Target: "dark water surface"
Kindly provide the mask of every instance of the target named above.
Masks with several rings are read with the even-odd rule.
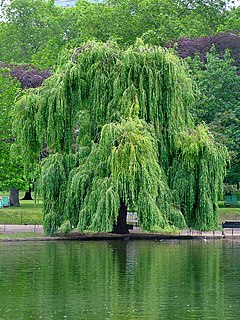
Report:
[[[135,319],[216,319],[221,320],[240,319],[240,241],[179,241],[114,241],[80,242],[76,241],[54,242],[0,243],[0,319],[18,320],[39,319],[86,319],[93,320],[112,319],[116,320]]]

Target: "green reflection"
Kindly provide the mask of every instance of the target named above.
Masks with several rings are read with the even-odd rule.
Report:
[[[164,241],[160,242],[146,241],[108,241],[90,242],[68,241],[64,242],[4,243],[0,243],[0,285],[1,289],[0,310],[0,319],[12,320],[43,319],[112,319],[116,320],[134,319],[239,319],[240,313],[238,308],[240,281],[239,255],[240,243],[229,241]]]

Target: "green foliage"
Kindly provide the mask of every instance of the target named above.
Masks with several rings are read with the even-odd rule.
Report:
[[[218,31],[222,32],[223,31],[228,31],[230,30],[234,32],[239,32],[240,28],[240,18],[239,20],[240,12],[240,7],[238,6],[239,7],[234,7],[230,10],[226,11],[226,18],[222,21],[220,26],[218,27]]]
[[[183,37],[196,37],[215,34],[219,30],[234,29],[238,27],[238,10],[226,10],[226,1],[217,1],[203,0],[199,1],[171,0],[124,0],[118,1],[112,0],[101,3],[96,3],[89,1],[79,0],[76,6],[66,9],[54,6],[54,1],[36,0],[28,2],[24,0],[17,0],[7,1],[1,1],[2,21],[0,31],[0,50],[1,60],[5,62],[32,63],[40,68],[52,67],[55,63],[58,54],[65,46],[72,47],[80,45],[90,39],[96,39],[100,41],[117,40],[124,47],[134,44],[137,38],[142,37],[145,42],[154,45],[164,45],[170,41],[174,41]]]
[[[223,23],[225,19],[225,5],[226,1],[213,1],[203,0],[199,1],[169,0],[132,0],[128,1],[124,0],[119,1],[111,0],[105,4],[106,9],[110,10],[111,19],[109,20],[108,27],[113,37],[119,39],[124,44],[133,44],[136,38],[142,36],[146,42],[155,45],[163,45],[170,41],[174,41],[182,37],[194,37],[211,34],[216,32],[219,25]]]
[[[33,165],[38,158],[41,147],[37,139],[36,134],[36,126],[35,122],[34,117],[36,110],[36,99],[39,97],[30,95],[28,96],[23,96],[14,106],[12,113],[13,130],[13,134],[15,135],[14,126],[15,121],[17,121],[18,125],[21,129],[21,136],[18,137],[19,141],[19,145],[21,145],[22,155],[24,158],[25,169],[32,168]],[[13,152],[16,156],[19,155],[18,147],[15,144],[13,147]],[[22,113],[22,117],[18,118],[19,112],[20,114],[24,105],[24,113]]]
[[[69,220],[68,220],[64,222],[58,230],[58,232],[60,232],[62,234],[68,234],[72,229],[72,227]]]
[[[225,174],[224,169],[227,156],[226,148],[220,145],[216,149],[216,144],[208,131],[202,126],[198,126],[195,130],[183,131],[179,136],[178,146],[179,150],[179,156],[174,162],[171,171],[173,177],[171,186],[175,194],[175,198],[182,210],[186,219],[187,224],[196,229],[204,230],[216,228],[218,223],[217,217],[218,197],[221,193],[223,185],[222,180]],[[215,166],[217,162],[219,166]]]
[[[45,68],[54,64],[59,50],[65,42],[64,39],[64,31],[61,22],[63,9],[54,6],[54,2],[52,1],[35,0],[26,2],[25,0],[13,0],[11,1],[2,1],[5,2],[1,5],[1,9],[3,16],[3,21],[1,24],[0,35],[0,50],[1,60],[5,62],[29,63],[32,62],[38,67]]]
[[[226,149],[216,144],[203,127],[196,128],[193,136],[194,127],[189,115],[189,108],[193,102],[192,84],[180,60],[170,52],[157,47],[139,46],[121,50],[115,45],[90,42],[73,52],[69,61],[60,65],[55,74],[47,80],[40,89],[29,91],[16,108],[16,120],[14,124],[18,140],[22,146],[20,152],[29,154],[24,156],[27,160],[33,151],[26,151],[32,144],[45,145],[49,156],[43,162],[39,187],[44,200],[44,225],[46,233],[51,234],[67,220],[74,227],[78,226],[79,230],[111,231],[119,213],[120,203],[124,202],[127,206],[137,208],[140,227],[145,230],[156,230],[156,228],[185,227],[187,222],[190,226],[197,226],[202,229],[211,228],[217,224],[217,195],[221,190],[220,182],[223,178],[226,159]],[[186,197],[187,193],[197,201],[199,205],[188,204]],[[191,169],[202,173],[194,174],[187,180]],[[22,129],[28,122],[28,137]],[[177,190],[179,185],[182,190]]]
[[[197,57],[192,65],[193,67],[193,75],[196,79],[201,95],[197,101],[196,106],[196,110],[199,121],[204,121],[207,123],[213,122],[215,118],[225,111],[236,110],[239,106],[240,102],[240,78],[237,74],[237,69],[233,64],[233,60],[228,50],[221,59],[214,46],[206,56],[206,64],[200,63]]]
[[[211,50],[207,55],[207,59],[206,64],[201,63],[199,58],[197,55],[194,60],[188,59],[193,77],[194,77],[198,87],[199,93],[196,100],[196,103],[192,112],[197,122],[205,122],[213,133],[216,140],[221,143],[227,146],[232,159],[232,167],[228,169],[228,173],[226,181],[230,183],[236,183],[240,180],[239,169],[240,141],[240,134],[239,130],[240,126],[240,77],[237,73],[237,69],[233,64],[234,62],[229,53],[227,50],[223,58],[220,58],[213,46]]]
[[[16,96],[20,94],[20,88],[19,84],[10,77],[8,69],[4,68],[0,70],[0,108],[1,112],[0,123],[0,147],[1,151],[0,156],[0,190],[6,190],[13,186],[18,188],[25,187],[25,181],[23,180],[24,176],[23,171],[23,167],[21,159],[14,159],[10,157],[11,149],[14,139],[11,130],[11,114],[13,106],[15,102]]]
[[[73,155],[64,155],[56,153],[51,155],[47,158],[43,160],[42,169],[42,173],[41,177],[37,186],[43,199],[47,199],[47,201],[44,201],[44,212],[46,213],[44,216],[43,223],[45,230],[46,234],[53,234],[62,223],[65,217],[64,214],[64,206],[66,195],[67,180],[68,178],[69,172],[73,166]]]
[[[79,224],[78,227],[82,230],[89,229],[95,231],[111,231],[114,222],[117,218],[121,199],[123,198],[128,207],[133,207],[137,209],[139,224],[146,230],[152,230],[153,226],[159,226],[163,228],[168,226],[170,216],[170,223],[177,222],[179,227],[185,225],[184,219],[181,215],[172,205],[170,196],[168,196],[169,190],[164,173],[159,165],[156,144],[156,138],[154,137],[153,130],[149,125],[136,117],[123,120],[119,123],[110,123],[103,126],[100,137],[99,142],[95,144],[89,156],[83,159],[77,171],[70,180],[68,202],[68,208],[69,212],[74,212],[74,208],[80,208]],[[77,196],[74,197],[77,188]]]

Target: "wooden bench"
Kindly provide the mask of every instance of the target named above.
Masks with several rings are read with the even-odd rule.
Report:
[[[138,226],[138,224],[137,213],[135,212],[127,212],[127,223],[131,223],[129,224],[133,226]]]
[[[224,230],[225,229],[232,229],[232,236],[233,234],[233,229],[240,229],[240,221],[224,221],[226,222],[222,222],[222,233],[223,237],[225,235]]]

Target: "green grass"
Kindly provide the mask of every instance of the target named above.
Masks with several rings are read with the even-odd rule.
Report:
[[[38,224],[36,225],[42,224],[42,204],[40,201],[36,203],[32,200],[20,200],[20,207],[7,207],[0,209],[0,224]]]
[[[17,239],[34,238],[40,238],[44,236],[43,234],[31,232],[18,232],[20,233],[6,234],[0,233],[0,239]]]
[[[42,202],[40,201],[36,202],[32,200],[20,200],[21,207],[16,207],[4,208],[0,209],[0,224],[34,224],[41,225],[43,220],[42,209]],[[224,201],[219,201],[219,222],[227,220],[240,220],[240,203],[237,208],[225,207],[224,205]]]
[[[224,200],[220,201],[219,202],[219,222],[220,222],[228,220],[240,220],[240,204],[238,200],[238,207],[226,207],[224,204]],[[235,192],[234,194],[238,194],[238,199],[239,201],[240,197],[239,193]]]
[[[240,220],[240,207],[236,208],[219,208],[219,220],[220,222],[228,220]]]

